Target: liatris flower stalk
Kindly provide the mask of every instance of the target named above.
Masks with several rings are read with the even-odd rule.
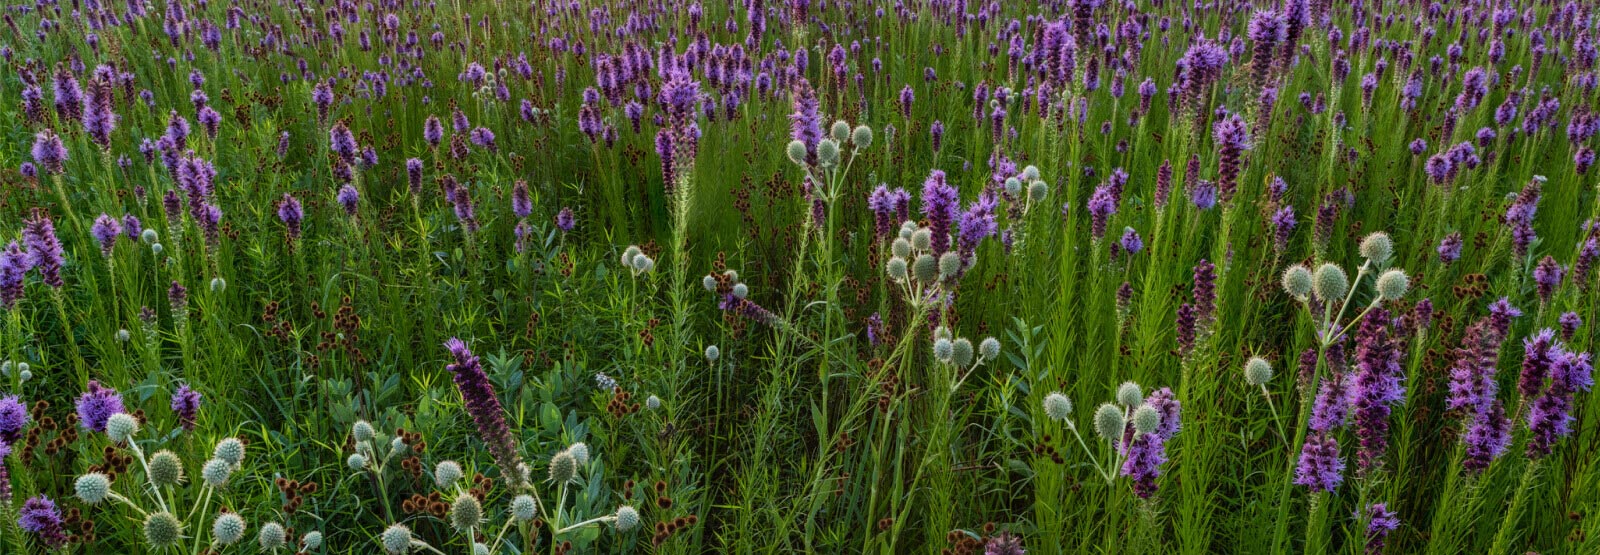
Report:
[[[1505,212],[1504,223],[1512,229],[1513,251],[1518,258],[1526,257],[1529,246],[1535,237],[1535,232],[1532,225],[1541,195],[1542,185],[1546,179],[1542,176],[1535,176],[1521,191]]]
[[[31,154],[35,162],[41,170],[48,174],[60,174],[63,170],[65,162],[68,158],[67,150],[61,138],[50,129],[46,129],[37,133],[31,149]]]
[[[1537,289],[1537,293],[1542,303],[1548,303],[1563,280],[1564,268],[1552,257],[1547,255],[1537,264],[1533,272],[1533,276]]]
[[[53,501],[48,496],[40,495],[27,500],[18,512],[19,517],[17,523],[20,528],[36,536],[40,544],[49,549],[56,549],[65,545],[69,540],[61,513]]]
[[[201,394],[193,390],[186,384],[181,384],[173,393],[170,400],[170,408],[177,417],[182,428],[186,431],[193,431],[197,425],[198,413],[202,399]]]
[[[945,173],[940,170],[933,170],[924,183],[921,200],[923,215],[928,218],[928,226],[932,233],[931,242],[934,255],[940,255],[950,249],[952,227],[959,215],[958,194],[956,188],[947,183]]]
[[[1249,148],[1245,122],[1237,115],[1231,115],[1214,123],[1214,134],[1219,150],[1218,189],[1221,201],[1226,203],[1231,201],[1236,191],[1241,167],[1241,158],[1243,151]]]
[[[526,483],[527,469],[518,450],[515,439],[506,421],[504,411],[489,379],[480,365],[479,358],[470,351],[465,342],[457,338],[452,338],[444,344],[456,361],[445,368],[453,374],[453,380],[462,395],[464,406],[475,422],[479,436],[501,469],[502,477],[509,485],[518,486]]]
[[[1550,454],[1557,440],[1572,433],[1572,424],[1575,420],[1572,411],[1575,393],[1589,391],[1593,385],[1591,354],[1587,353],[1573,353],[1562,348],[1554,354],[1547,386],[1534,400],[1525,420],[1530,433],[1526,455],[1532,459],[1539,459]]]
[[[122,231],[120,222],[107,214],[102,213],[95,221],[91,227],[91,234],[100,245],[103,256],[111,257],[115,243]]]
[[[819,112],[820,104],[809,82],[802,77],[795,81],[791,91],[794,112],[789,116],[791,123],[791,138],[802,143],[806,150],[805,162],[810,166],[816,166],[818,162],[817,147],[823,137],[822,120]]]
[[[1162,388],[1148,395],[1144,402],[1145,406],[1152,408],[1159,416],[1159,423],[1150,431],[1135,434],[1131,442],[1126,445],[1127,457],[1121,468],[1121,474],[1132,478],[1135,494],[1142,498],[1148,498],[1157,491],[1155,480],[1160,476],[1160,466],[1166,462],[1164,443],[1175,435],[1180,427],[1180,405],[1170,388]]]
[[[1442,239],[1436,249],[1440,262],[1446,264],[1452,263],[1460,257],[1463,244],[1463,239],[1460,233],[1456,232],[1448,235]]]
[[[1275,253],[1281,256],[1286,249],[1296,222],[1293,206],[1285,205],[1274,213],[1270,221],[1273,227],[1273,246]]]
[[[1379,468],[1387,447],[1388,421],[1392,406],[1404,400],[1404,389],[1401,383],[1400,352],[1388,332],[1389,315],[1385,309],[1377,309],[1368,313],[1358,332],[1356,354],[1358,360],[1351,389],[1351,409],[1354,416],[1356,435],[1358,439],[1357,454],[1358,470],[1364,477]]]
[[[1400,522],[1396,514],[1388,510],[1385,503],[1374,503],[1367,508],[1365,517],[1367,521],[1367,528],[1364,533],[1365,541],[1365,554],[1370,555],[1380,555],[1384,550],[1384,546],[1387,536],[1399,527]],[[1357,518],[1363,518],[1358,513]]]
[[[557,214],[555,218],[555,224],[558,230],[563,234],[570,233],[575,227],[576,223],[574,213],[570,207],[563,207]]]
[[[1091,236],[1096,240],[1104,238],[1109,217],[1117,212],[1116,200],[1107,186],[1103,185],[1096,187],[1087,204],[1091,219]]]
[[[63,247],[56,235],[53,221],[43,209],[35,208],[30,219],[26,221],[22,233],[29,257],[29,265],[39,270],[41,280],[49,286],[59,289],[64,285],[61,274],[61,270],[64,260]]]
[[[301,234],[301,227],[304,215],[301,203],[289,193],[285,193],[278,207],[277,214],[280,220],[285,224],[289,242],[291,246],[298,240]]]
[[[116,390],[104,387],[97,381],[92,380],[88,383],[86,391],[76,400],[76,411],[79,419],[79,423],[84,429],[95,432],[104,432],[107,420],[113,415],[125,412],[121,396]]]
[[[1215,321],[1216,313],[1216,292],[1215,288],[1216,274],[1215,266],[1207,260],[1203,259],[1193,267],[1193,280],[1192,293],[1197,321],[1203,329],[1208,327]]]
[[[1345,464],[1340,453],[1338,442],[1333,435],[1325,431],[1313,431],[1304,441],[1295,470],[1294,484],[1307,487],[1313,492],[1333,492],[1342,484]]]

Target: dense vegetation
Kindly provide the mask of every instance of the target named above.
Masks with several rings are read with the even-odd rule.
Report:
[[[0,187],[0,553],[1024,553],[1596,553],[1600,548],[1600,429],[1591,387],[1600,227],[1594,170],[1599,47],[1592,3],[1520,0],[1396,1],[535,0],[531,2],[384,0],[37,0],[3,7]]]

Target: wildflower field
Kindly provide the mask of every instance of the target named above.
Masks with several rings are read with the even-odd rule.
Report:
[[[0,353],[0,553],[226,554],[929,553],[1600,554],[1600,418],[1592,374],[1600,296],[1600,170],[1600,5],[1587,0],[446,0],[13,0],[0,8]]]

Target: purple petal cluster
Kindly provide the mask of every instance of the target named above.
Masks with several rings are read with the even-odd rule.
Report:
[[[80,395],[76,402],[76,409],[80,426],[87,430],[95,432],[104,432],[107,419],[114,415],[125,411],[121,395],[116,390],[104,387],[97,381],[91,380],[88,384],[85,392]]]
[[[471,352],[464,341],[453,337],[443,344],[455,361],[445,367],[453,374],[453,380],[462,396],[465,409],[473,419],[479,436],[500,468],[504,481],[513,486],[525,483],[525,466],[517,447],[516,439],[506,421],[504,410],[487,375],[482,368],[478,357]]]

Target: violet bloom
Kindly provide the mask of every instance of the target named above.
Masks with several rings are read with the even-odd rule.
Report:
[[[1215,319],[1216,295],[1215,286],[1216,274],[1215,265],[1203,258],[1194,266],[1192,275],[1193,279],[1192,293],[1197,317],[1202,326],[1207,326]]]
[[[977,247],[982,240],[998,233],[998,226],[995,213],[998,206],[998,198],[993,192],[986,192],[969,206],[968,210],[961,214],[958,224],[959,230],[959,241],[958,250],[966,266],[971,266]]]
[[[1538,397],[1534,399],[1526,417],[1526,421],[1530,434],[1527,446],[1527,456],[1531,459],[1539,459],[1550,454],[1557,440],[1571,434],[1574,417],[1571,413],[1576,392],[1588,392],[1593,386],[1591,357],[1589,353],[1573,353],[1562,348],[1557,354],[1549,376],[1549,383]]]
[[[28,409],[19,399],[17,395],[0,396],[0,444],[14,444],[23,437],[22,432],[31,420]]]
[[[1208,210],[1215,207],[1217,200],[1218,191],[1215,184],[1207,180],[1199,180],[1189,189],[1190,199],[1191,203],[1199,210]]]
[[[98,381],[91,380],[88,384],[87,389],[76,401],[76,409],[80,426],[87,430],[95,432],[104,432],[107,420],[113,415],[125,412],[121,395],[115,390],[101,386]]]
[[[116,240],[122,232],[120,221],[103,212],[94,222],[90,230],[92,237],[99,243],[103,255],[107,257],[111,256]]]
[[[26,273],[33,266],[27,254],[16,241],[11,241],[0,253],[0,306],[8,310],[15,309],[17,302],[23,298]]]
[[[947,183],[945,172],[934,169],[924,183],[921,201],[922,205],[921,210],[924,216],[928,219],[932,237],[932,246],[935,254],[941,254],[950,249],[952,227],[959,215],[958,192],[954,186]]]
[[[25,222],[22,234],[24,242],[27,246],[30,266],[39,270],[42,281],[51,287],[59,289],[64,285],[61,274],[64,257],[62,245],[56,235],[54,225],[48,214],[41,209],[35,208],[30,219]]]
[[[142,231],[142,222],[135,216],[131,214],[125,214],[122,219],[121,224],[123,232],[130,240],[136,240],[140,239]]]
[[[462,340],[453,337],[443,344],[455,360],[445,368],[453,374],[453,379],[462,396],[465,409],[472,416],[480,438],[484,443],[501,470],[502,477],[509,485],[518,486],[525,484],[527,469],[517,448],[514,436],[507,423],[502,405],[495,393],[492,384],[482,368],[478,357],[471,352]]]
[[[329,132],[329,149],[337,156],[344,166],[353,166],[358,155],[359,147],[353,134],[341,120],[335,123]]]
[[[1410,152],[1414,155],[1420,155],[1427,149],[1427,142],[1421,138],[1416,138],[1409,145]]]
[[[906,206],[909,201],[909,194],[902,187],[891,191],[885,184],[880,184],[868,197],[867,203],[869,210],[874,214],[874,226],[876,235],[879,240],[887,239],[892,235],[896,218],[900,209]]]
[[[794,83],[791,93],[794,110],[789,117],[791,124],[791,138],[805,145],[807,153],[806,160],[807,164],[814,166],[818,163],[816,148],[823,136],[822,121],[819,114],[820,104],[809,82],[801,78]]]
[[[190,388],[186,383],[178,387],[173,393],[170,400],[170,408],[179,421],[182,428],[186,431],[192,431],[196,428],[198,413],[203,396]]]
[[[519,219],[528,217],[531,213],[533,208],[530,193],[527,182],[522,180],[517,180],[514,184],[512,192],[512,210],[514,215]]]
[[[564,234],[569,233],[575,228],[575,215],[571,208],[567,207],[563,207],[557,214],[555,218],[556,227]]]
[[[1333,435],[1322,431],[1315,431],[1306,437],[1295,470],[1294,484],[1304,486],[1315,492],[1333,492],[1342,484],[1345,465],[1340,453],[1338,442]]]
[[[1440,262],[1445,264],[1449,264],[1459,259],[1463,245],[1463,240],[1462,235],[1458,232],[1453,232],[1442,239],[1436,249]]]
[[[1389,425],[1388,420],[1393,406],[1404,400],[1404,388],[1402,384],[1401,354],[1387,330],[1388,314],[1383,308],[1371,311],[1361,322],[1356,350],[1357,363],[1350,394],[1351,411],[1354,417],[1356,435],[1358,439],[1357,452],[1358,469],[1364,476],[1374,471],[1380,466],[1387,448]]]
[[[1176,312],[1175,327],[1176,339],[1179,345],[1181,353],[1186,356],[1191,352],[1195,344],[1197,327],[1195,309],[1194,305],[1188,302],[1180,304]]]
[[[1285,251],[1296,222],[1293,206],[1286,205],[1275,212],[1270,220],[1274,230],[1273,241],[1274,251],[1280,255]]]
[[[336,200],[342,207],[348,216],[356,216],[359,203],[359,191],[351,184],[347,183],[339,189],[336,196]]]
[[[1511,205],[1507,209],[1504,216],[1504,222],[1512,228],[1513,250],[1519,258],[1526,256],[1528,248],[1535,237],[1535,233],[1532,225],[1541,196],[1543,179],[1536,177],[1523,188]]]
[[[1228,53],[1222,46],[1208,39],[1200,39],[1190,46],[1177,63],[1179,74],[1177,84],[1182,95],[1183,111],[1190,113],[1204,113],[1203,107],[1197,104],[1210,85],[1218,81],[1222,76],[1223,65],[1228,61]]]
[[[1507,452],[1511,441],[1511,423],[1502,404],[1496,400],[1483,412],[1473,416],[1461,441],[1464,447],[1463,468],[1472,473],[1478,473],[1488,468],[1492,462]]]
[[[289,193],[285,193],[278,206],[277,215],[286,226],[288,235],[291,241],[298,239],[301,233],[301,225],[303,218],[303,209],[301,203]]]
[[[1562,282],[1564,271],[1563,267],[1551,256],[1547,255],[1537,264],[1533,272],[1533,277],[1537,287],[1537,294],[1542,302],[1549,303],[1556,289]]]
[[[770,327],[774,327],[781,323],[780,317],[746,298],[739,298],[730,292],[723,294],[718,309],[738,315]]]
[[[1384,503],[1374,503],[1367,508],[1368,518],[1367,528],[1364,534],[1365,540],[1365,554],[1370,555],[1380,555],[1384,550],[1384,545],[1387,536],[1398,528],[1400,523],[1396,513],[1389,511]]]
[[[57,549],[67,544],[69,540],[61,513],[51,499],[43,495],[39,495],[27,500],[18,512],[19,517],[17,523],[21,529],[37,536],[39,542],[48,549]]]
[[[1096,187],[1087,203],[1091,219],[1091,234],[1094,239],[1104,238],[1109,217],[1117,212],[1116,202],[1108,186],[1102,185]]]
[[[1139,253],[1142,249],[1144,245],[1142,239],[1136,230],[1131,227],[1125,227],[1120,243],[1122,249],[1130,255]]]
[[[68,152],[61,138],[49,128],[37,133],[31,149],[31,154],[38,167],[48,174],[60,174],[63,170],[64,164],[68,157]]]
[[[1249,148],[1245,122],[1237,115],[1231,115],[1227,118],[1217,121],[1214,125],[1214,136],[1219,148],[1218,188],[1221,200],[1226,203],[1231,200],[1237,188],[1237,183],[1241,167],[1241,156],[1243,151]]]
[[[1157,170],[1156,183],[1153,202],[1158,209],[1164,208],[1167,204],[1171,190],[1173,174],[1173,169],[1170,160],[1164,160]]]
[[[1575,335],[1578,328],[1582,326],[1582,320],[1576,312],[1568,312],[1562,313],[1557,320],[1561,330],[1561,337],[1566,341],[1571,341]]]
[[[472,130],[470,137],[472,143],[493,152],[497,152],[497,146],[495,142],[495,136],[492,131],[484,127],[479,127]]]
[[[941,150],[942,141],[945,131],[945,125],[939,120],[935,120],[930,126],[929,130],[931,146],[933,151],[937,152]]]
[[[909,84],[903,87],[899,94],[898,105],[902,116],[907,119],[910,119],[915,96],[914,92]]]
[[[423,167],[421,159],[416,158],[411,158],[406,161],[405,165],[408,187],[414,197],[420,195],[422,190],[422,171]]]
[[[1156,492],[1157,488],[1155,481],[1160,475],[1160,466],[1167,461],[1164,446],[1180,429],[1180,403],[1169,388],[1161,388],[1148,396],[1145,400],[1145,404],[1154,408],[1161,416],[1160,423],[1154,431],[1136,435],[1126,447],[1127,457],[1121,469],[1121,474],[1132,478],[1135,494],[1141,498],[1148,498]]]
[[[1547,327],[1523,339],[1524,355],[1517,385],[1519,394],[1525,399],[1529,399],[1538,394],[1553,366],[1561,348],[1555,339],[1554,331]]]
[[[425,121],[424,125],[423,136],[426,143],[432,148],[438,147],[443,138],[444,130],[441,122],[437,116],[429,116]]]

